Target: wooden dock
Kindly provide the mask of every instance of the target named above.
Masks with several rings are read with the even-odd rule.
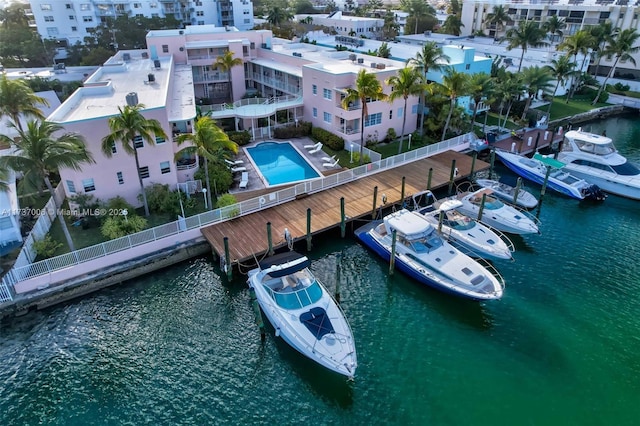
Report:
[[[458,170],[456,181],[464,179],[470,174],[473,160],[471,156],[453,151],[448,151],[377,173],[273,207],[202,228],[201,232],[210,244],[214,253],[218,255],[224,254],[224,237],[228,238],[230,264],[239,263],[253,263],[254,255],[259,258],[268,251],[267,223],[271,222],[272,247],[276,249],[287,245],[284,239],[285,227],[289,232],[294,242],[304,239],[307,234],[307,209],[311,210],[311,236],[341,225],[340,198],[345,197],[345,213],[349,222],[359,218],[370,218],[372,213],[374,188],[378,188],[377,207],[382,204],[382,194],[386,196],[386,205],[390,206],[401,202],[403,176],[405,180],[405,199],[427,188],[429,169],[433,168],[431,184],[432,190],[449,185],[453,159]],[[474,171],[486,170],[490,165],[482,160],[475,160]]]
[[[551,145],[552,142],[560,142],[564,136],[554,133],[550,130],[534,128],[535,129],[526,129],[522,132],[518,132],[521,136],[517,138],[510,136],[504,139],[497,141],[491,145],[496,148],[508,151],[512,151],[513,144],[515,143],[515,147],[514,152],[522,155],[533,154],[536,148],[536,140],[538,140],[537,149],[545,148]]]

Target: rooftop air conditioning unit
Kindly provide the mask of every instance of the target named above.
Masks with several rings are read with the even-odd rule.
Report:
[[[383,63],[377,63],[377,69],[385,69],[386,65]]]
[[[143,51],[141,55],[143,59],[147,59],[148,57],[148,52],[145,51],[144,53]]]
[[[179,34],[182,35],[184,34],[184,30],[179,30]]]
[[[428,31],[424,31],[424,36],[431,36],[431,31],[427,30]]]
[[[180,47],[179,50],[180,51],[182,51],[180,52],[184,51],[184,47]]]
[[[160,69],[161,68],[161,64],[159,60],[157,59],[155,59],[154,62],[154,66],[156,69]]]
[[[134,106],[138,105],[138,97],[136,92],[131,92],[126,95],[126,102],[128,106]]]
[[[364,62],[364,58],[358,58],[357,61],[358,64],[363,64]]]
[[[155,75],[153,73],[149,73],[148,76],[148,82],[151,83],[155,82]]]
[[[357,57],[356,54],[351,54],[350,53],[349,58],[351,61],[355,61]]]
[[[122,57],[124,61],[130,61],[131,57],[130,58],[130,53],[123,53]]]
[[[373,63],[372,61],[371,66],[371,68],[377,68],[377,63]]]

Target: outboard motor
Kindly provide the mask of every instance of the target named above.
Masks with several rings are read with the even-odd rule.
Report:
[[[607,197],[607,196],[597,185],[593,184],[583,190],[583,194],[585,197],[585,199],[587,199],[595,201],[604,201]]]

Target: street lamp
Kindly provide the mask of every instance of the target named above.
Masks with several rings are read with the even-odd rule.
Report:
[[[207,190],[208,189],[204,188],[202,190],[204,197],[204,202],[205,210],[208,210],[207,195]]]
[[[127,219],[128,214],[128,210],[127,209],[123,209],[122,212],[121,212],[124,217],[126,222],[128,222],[128,217]]]
[[[408,141],[408,150],[412,149],[411,148],[411,143],[412,133],[409,133],[408,138],[409,138]]]
[[[351,144],[350,147],[350,163],[353,163],[353,144]]]

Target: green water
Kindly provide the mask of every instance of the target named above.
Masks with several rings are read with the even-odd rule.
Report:
[[[632,425],[640,423],[640,203],[611,196],[602,205],[579,202],[547,193],[541,213],[542,234],[515,238],[515,260],[494,263],[508,282],[503,300],[479,303],[454,298],[419,285],[398,274],[388,278],[386,265],[350,238],[343,240],[333,235],[314,240],[312,270],[332,291],[340,253],[342,305],[354,330],[359,360],[356,381],[349,383],[303,357],[274,336],[271,327],[265,343],[261,343],[243,278],[224,284],[210,258],[200,258],[48,310],[3,323],[0,332],[0,424],[5,425],[278,424],[589,425]],[[635,116],[594,123],[591,129],[614,137],[620,150],[640,163],[640,127]]]

